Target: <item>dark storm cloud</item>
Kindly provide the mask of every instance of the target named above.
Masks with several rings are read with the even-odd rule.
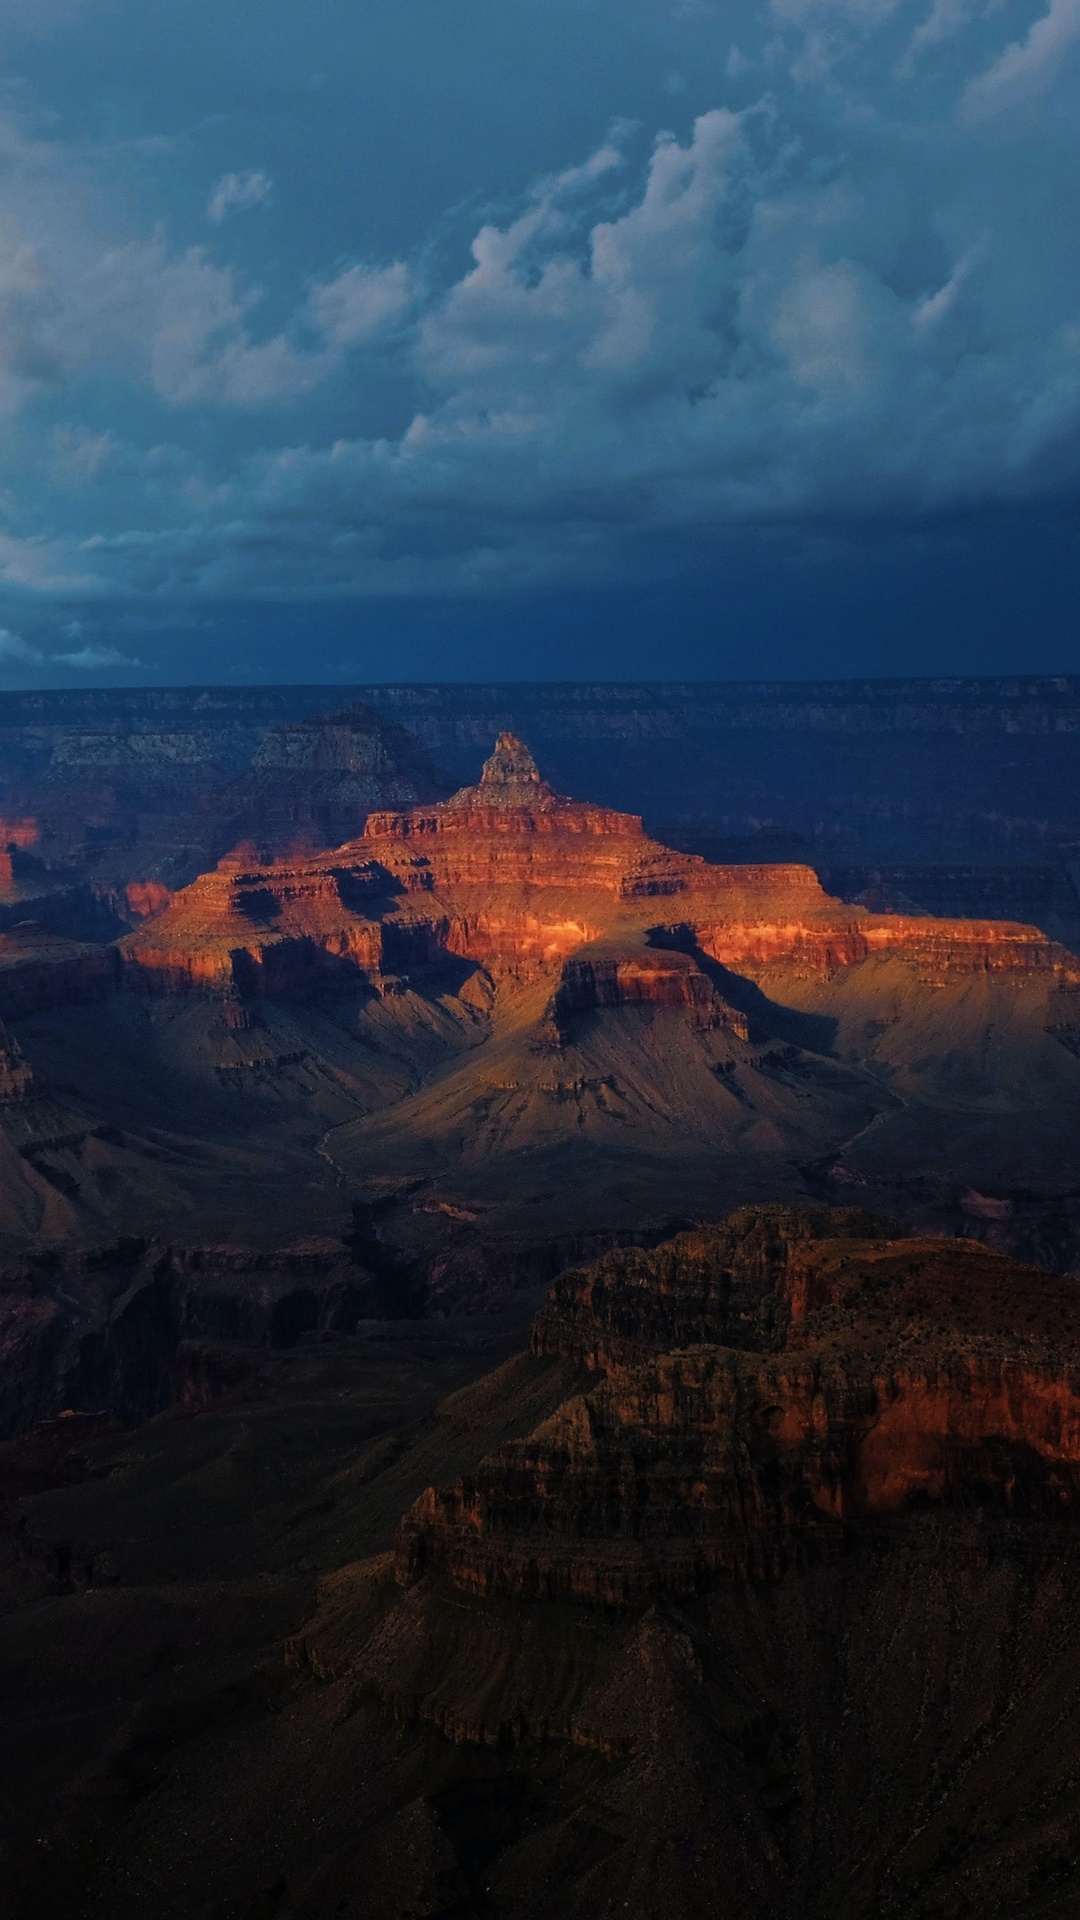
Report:
[[[222,10],[122,4],[72,3],[7,12],[8,97],[0,144],[0,406],[5,416],[0,575],[16,595],[109,602],[521,596],[690,574],[739,529],[925,525],[960,512],[1064,499],[1080,469],[1080,267],[1075,238],[1080,0],[996,7],[959,0],[786,0],[736,7],[462,1],[448,39],[447,9],[271,6]],[[107,666],[102,647],[56,640],[55,657],[90,674]],[[30,665],[9,614],[7,670]]]

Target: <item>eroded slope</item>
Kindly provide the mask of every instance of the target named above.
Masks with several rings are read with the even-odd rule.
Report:
[[[1024,1920],[1068,1920],[1080,1897],[1080,1535],[1080,1307],[1074,1283],[968,1244],[904,1236],[855,1211],[757,1209],[647,1251],[626,1250],[562,1275],[536,1321],[532,1348],[431,1408],[421,1328],[373,1374],[373,1344],[292,1356],[282,1377],[130,1435],[84,1439],[84,1482],[24,1497],[21,1533],[31,1586],[8,1635],[18,1769],[7,1797],[20,1814],[6,1858],[25,1913],[178,1920],[199,1914],[395,1920],[442,1914],[584,1920],[947,1920],[1009,1912]],[[443,1368],[469,1375],[446,1322]],[[35,1746],[41,1711],[68,1739]],[[386,1387],[421,1418],[398,1426]]]
[[[880,914],[830,898],[807,866],[718,867],[650,840],[637,817],[565,799],[546,785],[524,746],[503,737],[478,783],[441,804],[369,816],[363,835],[339,847],[262,863],[253,848],[234,851],[109,950],[16,933],[0,937],[0,973],[38,1089],[67,1112],[25,1125],[16,1150],[54,1186],[69,1236],[115,1229],[173,1234],[180,1218],[206,1211],[201,1231],[216,1236],[233,1192],[245,1234],[255,1232],[262,1191],[273,1186],[275,1233],[294,1205],[298,1232],[317,1231],[335,1204],[394,1200],[385,1231],[454,1298],[481,1288],[572,1233],[655,1234],[674,1219],[708,1216],[741,1199],[859,1197],[935,1227],[961,1225],[1067,1267],[1075,1262],[1080,1215],[1080,962],[1034,927]],[[12,1199],[9,1232],[24,1232],[25,1207]]]

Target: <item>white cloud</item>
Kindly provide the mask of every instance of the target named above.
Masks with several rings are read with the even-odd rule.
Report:
[[[53,470],[58,479],[72,485],[83,485],[96,479],[119,446],[117,436],[108,430],[97,433],[78,427],[58,427],[53,434]]]
[[[25,666],[41,664],[44,658],[40,650],[26,641],[20,636],[7,629],[0,629],[0,666]]]
[[[41,593],[99,591],[107,585],[106,580],[88,573],[75,557],[70,539],[60,535],[52,539],[40,537],[21,537],[0,531],[0,583]]]
[[[936,0],[901,14],[898,0],[776,0],[771,17],[725,19],[716,72],[738,32],[737,80],[767,67],[772,90],[744,112],[717,105],[679,135],[620,128],[581,161],[533,183],[477,224],[463,268],[442,235],[408,261],[352,262],[290,285],[267,272],[267,289],[223,257],[159,231],[110,229],[82,192],[83,168],[0,117],[0,409],[26,412],[29,486],[10,489],[0,577],[29,591],[164,597],[497,591],[642,576],[674,548],[706,552],[724,527],[916,515],[1049,495],[1080,480],[1080,266],[1060,238],[1060,210],[1074,190],[1075,154],[1036,114],[1014,116],[1005,142],[994,109],[1052,81],[1080,120],[1080,77],[1065,56],[1080,20],[1080,0],[1056,0],[1024,39],[1001,51],[1009,27],[983,0]],[[108,667],[98,642],[73,636],[66,664]],[[239,424],[209,418],[233,409],[249,416]],[[356,421],[392,421],[367,435]]]
[[[87,672],[124,668],[139,668],[143,663],[136,658],[125,656],[114,646],[100,642],[86,641],[80,646],[69,651],[49,654],[11,630],[0,627],[0,673],[6,668],[38,668],[56,665]],[[80,640],[83,635],[82,622],[73,621],[63,630],[70,640]]]
[[[310,318],[332,347],[348,348],[371,340],[403,317],[415,295],[412,276],[404,263],[398,262],[381,269],[355,264],[344,270],[332,280],[315,288],[309,303]]]
[[[127,667],[141,668],[142,662],[136,658],[124,656],[114,646],[91,643],[87,643],[77,650],[54,655],[53,659],[59,664],[82,671],[94,671]]]
[[[982,250],[982,246],[969,249],[960,259],[942,285],[917,303],[912,314],[913,325],[919,330],[939,326],[952,311],[978,257]]]
[[[900,64],[899,71],[901,77],[910,78],[914,75],[919,59],[925,56],[930,50],[960,33],[969,20],[977,0],[932,0],[930,11],[914,30],[908,49]]]
[[[1024,40],[1011,43],[992,65],[968,84],[964,98],[964,105],[968,118],[977,120],[1042,95],[1058,76],[1065,57],[1080,37],[1080,0],[1051,0],[1049,10],[1032,24]]]
[[[18,115],[0,108],[0,415],[17,413],[40,393],[95,378],[145,386],[171,407],[232,407],[251,409],[288,402],[310,392],[336,370],[350,351],[385,333],[406,311],[414,294],[410,271],[402,262],[380,267],[356,263],[297,298],[292,315],[274,331],[259,323],[266,303],[263,288],[210,258],[202,246],[171,249],[164,230],[134,237],[103,230],[97,172],[117,158],[72,151],[32,133]],[[109,458],[108,432],[54,444],[55,472],[67,482],[92,479]],[[240,208],[265,203],[271,188],[268,175],[227,174],[211,196],[210,215],[218,222]]]
[[[273,184],[271,178],[262,170],[251,170],[243,173],[227,172],[213,188],[207,206],[207,218],[218,226],[231,214],[260,206],[267,207],[272,199]]]

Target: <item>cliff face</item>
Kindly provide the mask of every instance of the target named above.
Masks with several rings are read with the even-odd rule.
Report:
[[[0,1017],[10,1019],[52,1008],[106,998],[114,989],[117,977],[117,957],[111,949],[50,936],[30,922],[0,934]]]
[[[449,1897],[520,1920],[674,1912],[688,1920],[816,1920],[999,1913],[1067,1920],[1077,1896],[1074,1698],[1080,1451],[1077,1306],[1072,1285],[961,1243],[901,1237],[855,1211],[753,1209],[647,1252],[623,1251],[561,1277],[536,1325],[533,1352],[443,1403],[436,1446],[475,1457],[410,1508],[395,1549],[333,1571],[320,1584],[318,1609],[288,1646],[299,1703],[277,1721],[264,1777],[270,1797],[296,1792],[321,1701],[323,1820],[334,1821],[336,1769],[348,1769],[350,1810],[366,1810],[365,1855],[379,1861],[378,1834],[404,1831],[390,1785],[407,1773],[411,1820],[427,1809]],[[340,1879],[323,1857],[313,1870],[300,1839],[275,1854],[314,1912]],[[412,1881],[384,1906],[395,1917],[418,1905]],[[187,1817],[197,1791],[193,1759],[184,1776]]]
[[[148,1418],[171,1405],[199,1406],[253,1372],[261,1349],[290,1350],[305,1338],[338,1338],[353,1333],[364,1318],[407,1318],[418,1303],[405,1278],[379,1259],[379,1251],[320,1237],[267,1252],[235,1243],[192,1247],[131,1238],[85,1250],[72,1248],[0,1268],[0,1442],[64,1411],[134,1421]],[[373,1267],[358,1255],[374,1253]]]
[[[534,1351],[579,1362],[596,1380],[528,1437],[494,1455],[463,1481],[425,1495],[406,1522],[398,1557],[399,1579],[435,1567],[467,1592],[616,1604],[665,1591],[690,1595],[719,1572],[761,1573],[842,1548],[846,1529],[925,1503],[991,1502],[1010,1512],[1075,1515],[1080,1507],[1080,1309],[1072,1284],[1016,1266],[968,1243],[866,1237],[867,1221],[748,1213],[718,1231],[684,1236],[654,1253],[622,1252],[560,1280],[535,1330]]]
[[[305,860],[264,869],[251,865],[243,850],[224,859],[213,873],[202,876],[121,945],[126,980],[134,987],[157,992],[212,991],[246,995],[302,990],[321,976],[329,982],[349,972],[359,981],[382,972],[382,926],[356,910],[366,903],[377,909],[384,894],[381,876],[371,863],[356,859],[336,867]]]
[[[447,787],[414,739],[357,701],[313,724],[305,716],[327,699],[304,701],[303,690],[216,696],[197,691],[35,702],[0,709],[0,742],[6,750],[6,781],[0,785],[0,804],[8,803],[0,838],[0,889],[22,902],[49,901],[58,932],[78,932],[79,901],[70,898],[73,888],[89,889],[105,899],[121,922],[98,937],[110,938],[139,918],[146,887],[180,887],[239,843],[251,840],[264,860],[297,845],[332,846],[358,832],[370,808],[439,797]],[[139,891],[131,901],[124,894],[132,884]]]
[[[402,1200],[391,1229],[451,1298],[524,1258],[517,1236],[563,1243],[567,1232],[653,1233],[675,1214],[698,1217],[742,1196],[864,1197],[935,1225],[958,1224],[968,1190],[994,1195],[1004,1181],[1037,1195],[1062,1195],[1076,1185],[1073,1117],[1080,1123],[1080,1056],[1072,1045],[1080,962],[1034,927],[878,913],[829,897],[806,865],[715,866],[649,839],[638,817],[563,798],[543,779],[526,747],[503,737],[479,781],[444,803],[370,815],[363,835],[337,848],[260,863],[253,848],[236,850],[118,943],[125,986],[176,1009],[195,1001],[189,1019],[255,1031],[272,1016],[293,1022],[295,1060],[308,1051],[343,1086],[338,1035],[355,1028],[372,1064],[395,1051],[403,1066],[389,1089],[348,1068],[360,1107],[320,1150],[360,1193],[435,1181],[447,1208]],[[1050,1258],[1073,1263],[1074,1228],[1065,1221]],[[1039,1226],[1031,1248],[1043,1256],[1050,1235]],[[1007,1232],[990,1218],[975,1231]]]
[[[0,1106],[20,1102],[28,1097],[33,1087],[33,1074],[30,1066],[13,1036],[4,1028],[0,1026]]]
[[[376,975],[393,940],[428,956],[438,950],[523,979],[606,933],[673,947],[689,944],[726,967],[763,970],[780,963],[793,973],[832,974],[882,952],[905,959],[925,981],[971,972],[1038,973],[1080,985],[1080,962],[1035,929],[990,923],[875,916],[828,898],[809,867],[709,867],[702,859],[672,852],[646,837],[640,819],[564,799],[542,781],[527,747],[504,734],[479,783],[436,807],[370,815],[362,838],[328,854],[259,868],[242,849],[183,892],[153,924],[123,943],[130,970],[178,983],[236,985],[247,968],[281,979],[274,971],[274,954],[298,943]],[[680,912],[678,925],[655,924],[661,903]],[[658,977],[658,961],[642,960],[640,977]]]
[[[749,1024],[745,1014],[730,1005],[691,955],[675,950],[654,949],[605,952],[601,944],[593,953],[565,962],[551,1004],[545,1035],[564,1047],[573,1036],[576,1016],[623,1007],[657,1007],[685,1011],[695,1027],[727,1028],[745,1042],[749,1037]]]
[[[765,1208],[561,1275],[536,1326],[535,1352],[515,1352],[502,1316],[394,1327],[277,1351],[188,1345],[179,1356],[183,1403],[135,1430],[76,1412],[0,1449],[0,1497],[8,1501],[0,1671],[7,1699],[0,1837],[13,1920],[101,1911],[118,1920],[187,1920],[212,1898],[238,1912],[412,1920],[449,1913],[521,1920],[958,1920],[959,1915],[1071,1920],[1077,1909],[1080,1724],[1077,1313],[1072,1284],[954,1241],[904,1237],[854,1210]],[[112,1249],[112,1347],[88,1350],[84,1371],[130,1386],[168,1311],[214,1284],[255,1306],[283,1285],[318,1285],[314,1248],[296,1274],[233,1270],[220,1249],[176,1265],[163,1289],[133,1285],[148,1250]],[[75,1263],[53,1277],[79,1294]]]
[[[0,820],[0,897],[17,898],[19,877],[19,854],[37,846],[41,838],[39,823],[33,817],[21,818],[2,816]]]

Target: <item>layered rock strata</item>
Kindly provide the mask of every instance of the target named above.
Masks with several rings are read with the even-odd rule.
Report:
[[[650,1253],[627,1248],[561,1277],[534,1329],[534,1352],[584,1368],[587,1383],[529,1436],[506,1445],[457,1482],[424,1494],[402,1526],[397,1577],[406,1585],[432,1570],[472,1595],[620,1604],[663,1593],[690,1596],[722,1574],[762,1575],[842,1550],[850,1529],[927,1505],[987,1504],[1003,1512],[1054,1517],[1080,1512],[1080,1302],[1073,1282],[1020,1266],[971,1243],[890,1236],[859,1214],[750,1209],[717,1228],[685,1234]]]
[[[329,853],[262,866],[243,848],[178,895],[162,914],[121,943],[131,983],[166,990],[190,988],[247,993],[286,991],[322,975],[343,980],[351,969],[366,987],[448,957],[468,961],[509,982],[528,981],[599,940],[695,949],[727,969],[759,972],[779,964],[796,974],[827,976],[881,955],[903,958],[929,985],[957,974],[1039,975],[1080,987],[1080,962],[1034,928],[995,922],[957,922],[878,915],[828,898],[809,866],[711,867],[699,857],[671,852],[645,836],[640,818],[574,802],[554,793],[521,743],[503,734],[478,784],[433,807],[370,814],[362,837]],[[655,960],[637,963],[640,980],[658,980],[665,968]],[[665,962],[670,986],[680,968]]]
[[[0,727],[6,758],[0,798],[5,808],[0,834],[0,893],[44,897],[79,885],[121,895],[128,883],[182,886],[240,840],[257,839],[260,858],[272,858],[295,846],[332,846],[356,832],[370,808],[438,798],[449,788],[413,738],[360,701],[313,721],[308,717],[327,697],[252,689],[243,694],[130,695],[93,702],[39,701],[30,725]]]
[[[56,1250],[0,1267],[0,1440],[68,1410],[138,1421],[176,1402],[196,1406],[251,1369],[254,1349],[287,1349],[309,1337],[352,1335],[362,1319],[407,1315],[417,1305],[397,1276],[363,1261],[361,1250],[324,1237],[265,1252],[241,1245],[187,1246],[131,1238],[93,1248]]]
[[[1071,1285],[957,1243],[899,1238],[855,1212],[760,1209],[642,1255],[624,1254],[562,1277],[537,1327],[536,1352],[512,1354],[516,1335],[458,1323],[269,1358],[210,1406],[189,1404],[132,1432],[71,1416],[0,1452],[13,1549],[5,1583],[5,1881],[17,1920],[100,1912],[115,1920],[189,1920],[212,1900],[223,1912],[394,1920],[491,1914],[509,1920],[954,1920],[1073,1920],[1080,1895],[1080,1541],[1075,1508],[1075,1309]],[[432,1480],[447,1489],[413,1513],[394,1574],[396,1519]],[[792,1386],[800,1366],[817,1368],[812,1420]],[[214,1386],[210,1366],[186,1376],[197,1394]],[[218,1391],[235,1356],[219,1352]]]
[[[0,1018],[9,1019],[47,1009],[106,998],[114,989],[118,978],[117,956],[113,948],[68,940],[49,934],[33,923],[23,923],[0,935]]]
[[[308,1232],[324,1193],[387,1201],[387,1233],[445,1307],[550,1271],[550,1250],[656,1240],[673,1222],[709,1218],[742,1199],[863,1197],[934,1229],[963,1224],[1024,1256],[1075,1265],[1080,1133],[1080,962],[1034,927],[873,912],[823,892],[812,868],[791,863],[718,866],[650,839],[639,817],[562,797],[520,741],[504,736],[481,777],[450,800],[370,813],[363,833],[331,849],[266,860],[256,844],[241,845],[174,896],[161,881],[108,895],[115,925],[139,923],[112,946],[0,921],[0,1017],[13,1022],[40,1089],[65,1089],[63,1111],[11,1102],[4,1123],[9,1175],[0,1178],[0,1220],[18,1238],[115,1232],[187,1236],[194,1205],[208,1239],[217,1238],[236,1189],[244,1237],[259,1237],[263,1195],[274,1187],[275,1231]],[[319,731],[274,746],[318,770],[326,743]]]

